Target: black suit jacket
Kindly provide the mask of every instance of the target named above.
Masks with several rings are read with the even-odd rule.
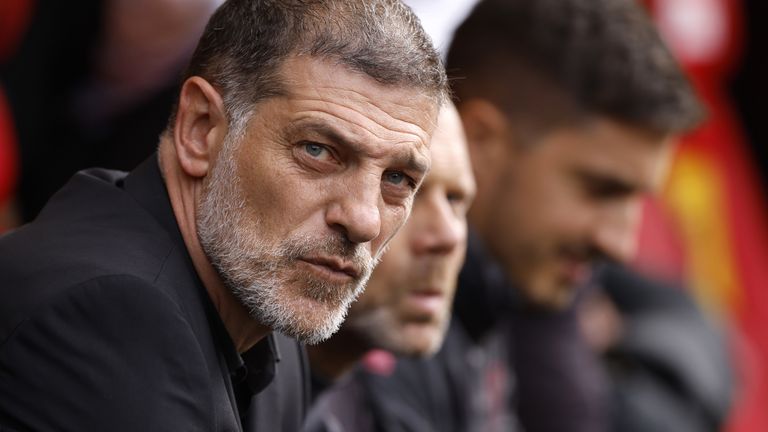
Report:
[[[97,169],[80,172],[50,201],[36,221],[0,239],[0,429],[96,431],[221,431],[240,430],[252,395],[268,387],[278,367],[275,351],[279,350],[292,370],[281,371],[279,397],[296,403],[286,420],[280,412],[265,413],[275,419],[272,430],[289,429],[286,422],[300,423],[307,398],[302,348],[295,342],[279,335],[266,338],[242,356],[238,355],[192,265],[176,223],[154,156],[130,174]]]

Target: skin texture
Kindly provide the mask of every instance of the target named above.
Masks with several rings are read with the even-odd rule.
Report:
[[[243,352],[271,330],[278,330],[312,344],[326,338],[339,326],[349,304],[359,292],[378,257],[409,214],[415,193],[430,164],[429,142],[438,109],[431,99],[410,89],[385,86],[335,63],[310,57],[290,58],[280,67],[287,93],[257,103],[242,131],[232,128],[224,113],[220,96],[205,80],[194,76],[183,85],[173,140],[161,144],[161,162],[177,219],[192,259],[232,338]],[[219,201],[210,198],[218,193]]]
[[[432,143],[432,167],[415,199],[412,213],[407,223],[392,241],[388,250],[375,270],[363,294],[352,306],[340,332],[328,341],[310,349],[311,365],[317,374],[330,378],[336,378],[353,365],[370,349],[384,349],[400,355],[419,356],[431,355],[441,346],[450,317],[450,311],[459,273],[466,249],[467,229],[466,215],[475,193],[475,185],[460,119],[453,105],[442,108]]]
[[[457,277],[464,259],[467,232],[466,215],[475,192],[475,187],[464,136],[458,115],[453,107],[443,109],[433,141],[432,169],[417,195],[411,216],[405,227],[393,240],[388,251],[375,271],[363,296],[353,304],[344,329],[363,329],[373,346],[406,355],[430,355],[440,347],[450,316],[450,310],[456,286]]]
[[[598,116],[589,117],[570,124],[552,128],[530,142],[522,143],[515,140],[515,125],[490,103],[484,100],[472,100],[464,104],[461,109],[478,184],[478,198],[470,213],[470,221],[513,280],[531,302],[545,307],[558,309],[568,305],[573,296],[574,288],[587,280],[594,262],[603,256],[623,262],[631,258],[635,250],[635,239],[643,195],[658,189],[666,172],[673,148],[666,136]]]

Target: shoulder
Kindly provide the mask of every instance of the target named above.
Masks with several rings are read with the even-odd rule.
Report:
[[[353,373],[322,392],[313,403],[304,427],[304,432],[369,432],[381,429],[375,426],[374,419],[364,385],[357,374]]]
[[[209,380],[200,349],[189,324],[176,304],[168,297],[145,280],[130,275],[112,275],[94,278],[69,288],[33,310],[0,345],[0,419],[24,429],[45,430],[55,429],[114,430],[115,425],[131,430],[155,429],[159,426],[203,428],[212,403],[206,391]]]
[[[448,401],[449,396],[443,380],[443,368],[432,359],[393,359],[396,363],[394,370],[385,373],[384,368],[369,369],[363,361],[358,368],[321,393],[313,404],[305,428],[305,432],[378,431],[398,432],[417,431],[421,432],[454,430],[460,426],[454,424]],[[442,415],[444,419],[437,419],[435,415]]]
[[[38,332],[47,344],[81,340],[90,336],[89,349],[94,350],[103,345],[114,349],[140,343],[150,349],[153,341],[166,339],[169,335],[179,336],[190,329],[189,325],[177,303],[170,297],[150,282],[134,275],[117,275],[98,276],[63,289],[35,304],[0,343],[0,353],[4,353],[15,340]],[[128,338],[118,338],[125,334],[133,335]]]
[[[4,280],[0,287],[0,342],[4,339],[12,329],[43,305],[56,301],[93,298],[97,292],[101,292],[99,299],[106,300],[112,295],[129,295],[131,291],[101,291],[109,287],[131,286],[149,286],[165,268],[168,260],[185,252],[172,242],[166,232],[118,189],[89,178],[79,173],[51,202],[39,219],[0,239],[0,274]],[[97,200],[98,205],[91,205],[83,198],[75,199],[72,195],[79,195],[78,183],[85,183],[111,199]],[[151,290],[136,289],[133,293],[138,296],[152,294]],[[139,277],[149,282],[140,284]]]

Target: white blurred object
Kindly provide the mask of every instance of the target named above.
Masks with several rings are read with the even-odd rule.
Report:
[[[478,0],[404,0],[405,3],[412,8],[419,18],[424,28],[433,40],[433,44],[439,51],[444,59],[447,54],[448,49],[454,33],[456,29],[463,21],[471,11]]]
[[[657,2],[657,13],[660,31],[677,55],[689,62],[707,62],[721,55],[727,41],[728,33],[726,18],[727,14],[722,1],[714,0],[663,0]]]

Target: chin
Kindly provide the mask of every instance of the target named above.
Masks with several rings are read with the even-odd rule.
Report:
[[[422,347],[419,349],[414,351],[411,355],[411,357],[418,358],[427,358],[431,357],[437,353],[442,345],[442,341],[432,344],[428,346]]]
[[[521,282],[520,286],[525,287],[522,291],[527,302],[531,305],[537,308],[547,310],[557,311],[565,309],[569,307],[573,301],[575,292],[574,286],[552,279],[542,280],[542,278],[538,280],[530,280],[527,282]]]
[[[403,329],[402,342],[399,350],[391,350],[399,355],[418,358],[429,357],[435,354],[441,348],[445,334],[443,327],[434,324],[427,326],[430,328]]]
[[[318,300],[297,295],[286,298],[276,298],[270,303],[262,307],[254,318],[258,321],[268,325],[274,330],[296,339],[307,345],[314,345],[325,341],[338,331],[346,315],[349,303],[348,301],[334,302]]]
[[[534,302],[540,307],[554,311],[559,311],[567,309],[573,303],[574,297],[574,290],[569,288],[556,288],[551,292]]]
[[[389,347],[387,350],[398,356],[414,358],[424,358],[432,356],[439,348],[439,344],[420,344],[414,344],[400,345],[396,347]]]

